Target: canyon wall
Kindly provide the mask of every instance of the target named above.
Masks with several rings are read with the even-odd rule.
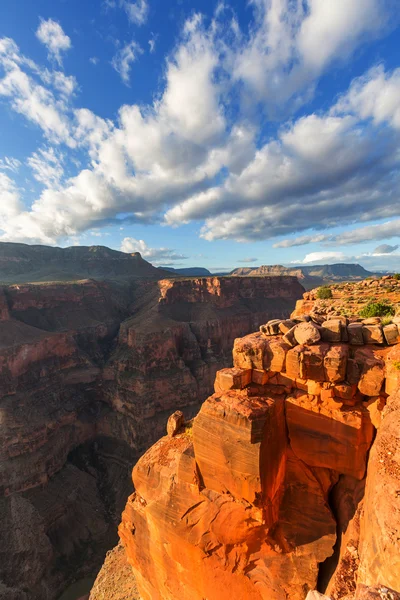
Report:
[[[143,455],[133,470],[134,492],[127,503],[119,530],[142,600],[221,600],[234,597],[240,600],[301,600],[319,596],[317,588],[334,600],[375,597],[375,590],[383,590],[379,598],[400,598],[399,479],[400,457],[398,431],[400,412],[398,392],[388,398],[386,391],[386,363],[398,362],[399,346],[349,343],[348,329],[352,326],[345,319],[321,326],[304,315],[295,321],[273,320],[256,333],[235,340],[233,352],[234,366],[216,372],[215,391],[202,405],[195,419],[185,423],[182,413],[174,413],[168,422],[167,434]],[[400,373],[397,369],[395,388],[400,385]],[[328,341],[333,331],[339,339]]]
[[[295,278],[258,278],[251,286],[251,279],[217,278],[183,280],[104,282],[89,280],[76,283],[6,286],[0,289],[0,537],[0,598],[6,600],[55,600],[72,580],[91,574],[101,563],[107,550],[116,542],[116,527],[124,504],[132,489],[130,471],[137,458],[161,435],[170,413],[180,407],[188,418],[197,412],[202,400],[210,394],[216,371],[231,364],[230,350],[234,339],[247,333],[272,317],[282,317],[289,313],[304,291]]]

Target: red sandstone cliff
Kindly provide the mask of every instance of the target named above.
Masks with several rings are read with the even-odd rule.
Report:
[[[0,598],[7,600],[54,600],[72,578],[90,574],[102,561],[104,554],[116,541],[116,525],[127,497],[131,493],[130,468],[140,454],[160,436],[169,414],[178,407],[189,417],[196,412],[202,399],[211,393],[215,372],[231,363],[230,351],[234,338],[246,334],[269,318],[287,315],[303,292],[296,279],[258,279],[254,290],[237,278],[233,282],[213,278],[172,283],[151,281],[110,283],[90,280],[77,283],[9,286],[0,289],[0,522]]]
[[[313,323],[299,324],[291,343],[278,333],[281,323],[273,322],[262,331],[234,341],[234,367],[217,372],[214,394],[206,400],[194,420],[178,428],[183,416],[174,414],[168,426],[169,435],[159,440],[138,462],[133,471],[135,492],[128,500],[119,530],[143,600],[220,600],[233,597],[244,600],[303,600],[317,585],[325,587],[332,600],[376,597],[398,599],[400,590],[400,553],[398,496],[399,478],[399,427],[400,409],[397,393],[387,401],[384,359],[388,351],[373,344],[361,349],[347,342],[320,342],[321,330]],[[301,345],[294,339],[301,336],[305,338]]]

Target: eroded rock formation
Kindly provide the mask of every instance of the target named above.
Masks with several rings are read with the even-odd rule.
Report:
[[[371,345],[361,348],[346,342],[332,343],[313,338],[310,345],[296,343],[295,335],[288,343],[278,321],[271,321],[258,332],[234,341],[234,367],[217,372],[214,394],[205,401],[194,420],[182,426],[179,432],[161,439],[139,460],[133,471],[134,493],[128,500],[119,530],[120,536],[136,578],[140,595],[145,600],[221,600],[228,598],[263,600],[302,600],[318,586],[336,599],[363,594],[363,583],[372,599],[374,585],[387,586],[388,593],[400,587],[400,540],[398,534],[398,421],[400,417],[397,396],[393,396],[386,406],[384,355],[390,350]],[[377,427],[378,435],[372,450],[363,505],[367,460]]]
[[[294,278],[258,279],[252,288],[250,280],[197,279],[168,282],[149,281],[101,282],[90,280],[77,283],[9,286],[0,289],[0,595],[1,600],[54,600],[72,579],[86,576],[99,567],[106,552],[116,541],[116,526],[127,497],[131,492],[130,470],[137,457],[159,437],[171,412],[179,408],[189,417],[196,412],[202,399],[211,393],[216,370],[231,364],[230,351],[234,338],[249,332],[270,317],[284,317],[304,291]]]

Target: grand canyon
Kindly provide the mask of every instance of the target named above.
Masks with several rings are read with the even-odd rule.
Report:
[[[0,0],[0,600],[400,600],[400,2],[393,0]]]
[[[132,490],[130,472],[138,457],[163,434],[168,416],[176,409],[181,409],[187,418],[194,416],[202,402],[211,393],[216,371],[231,364],[231,349],[235,338],[250,332],[269,319],[283,317],[293,309],[304,289],[293,277],[257,278],[156,279],[161,273],[135,254],[133,259],[139,276],[110,281],[90,279],[76,282],[8,285],[1,287],[1,471],[0,475],[2,544],[0,566],[1,598],[55,600],[73,581],[94,574],[100,566],[106,551],[116,542],[118,525],[123,507]],[[15,269],[15,260],[8,263]]]
[[[75,281],[7,284],[1,287],[1,526],[0,597],[5,600],[75,600],[79,582],[88,587],[100,569],[90,600],[222,599],[234,593],[239,599],[302,600],[317,588],[333,599],[374,598],[373,586],[386,586],[390,595],[378,597],[395,598],[400,573],[395,502],[398,496],[398,446],[400,337],[395,316],[391,324],[356,316],[368,300],[364,290],[373,289],[376,298],[400,299],[400,282],[389,276],[357,282],[333,284],[331,300],[318,300],[318,290],[306,292],[294,276],[164,277],[165,273],[156,269],[136,254],[133,258],[137,274]],[[110,269],[108,252],[80,250],[80,269]],[[16,261],[2,260],[9,277]],[[342,316],[349,309],[353,317]]]

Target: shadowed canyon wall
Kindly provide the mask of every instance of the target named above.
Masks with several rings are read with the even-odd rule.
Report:
[[[90,280],[74,283],[8,286],[0,289],[0,540],[0,599],[5,600],[54,600],[73,579],[92,574],[100,565],[106,552],[116,541],[116,528],[123,506],[132,490],[130,471],[137,458],[162,434],[169,414],[180,407],[188,418],[197,412],[200,404],[211,392],[216,371],[231,364],[231,347],[235,338],[244,335],[272,317],[283,317],[290,313],[303,290],[295,278],[288,277],[262,278],[213,278],[184,280],[101,282]]]

